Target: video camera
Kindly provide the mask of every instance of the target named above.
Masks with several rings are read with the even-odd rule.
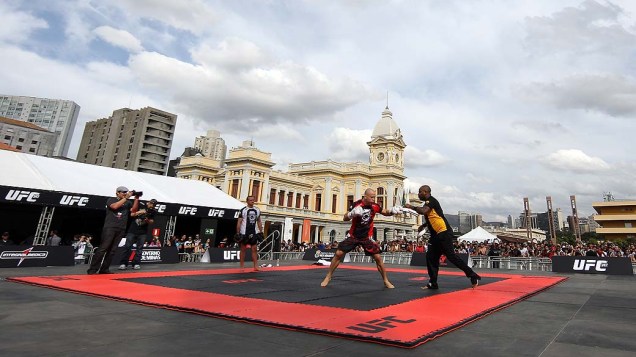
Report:
[[[132,190],[131,193],[132,191],[132,196],[139,197],[141,197],[143,195],[143,191],[138,191]]]

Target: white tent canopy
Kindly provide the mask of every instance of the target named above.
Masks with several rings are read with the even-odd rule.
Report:
[[[481,227],[479,226],[467,233],[457,238],[459,242],[475,242],[475,241],[480,243],[485,242],[492,242],[496,239],[498,239],[496,235],[491,234]]]
[[[153,198],[163,203],[185,206],[211,207],[224,209],[237,210],[245,207],[243,203],[206,182],[169,177],[80,163],[68,160],[50,158],[10,151],[0,150],[0,166],[2,170],[0,177],[0,187],[4,186],[23,189],[73,193],[73,194],[114,197],[117,186],[124,186],[131,190],[144,191],[142,199],[147,200]],[[5,199],[4,195],[0,200]]]

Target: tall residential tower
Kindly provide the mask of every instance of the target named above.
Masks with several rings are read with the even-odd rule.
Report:
[[[160,175],[165,175],[168,167],[169,158],[176,122],[178,116],[149,106],[138,110],[133,110],[126,108],[115,110],[110,117],[86,123],[76,161],[92,164]]]

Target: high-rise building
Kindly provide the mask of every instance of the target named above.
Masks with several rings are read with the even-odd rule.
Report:
[[[198,137],[195,140],[194,148],[199,150],[204,156],[208,157],[223,163],[226,157],[227,147],[224,140],[220,136],[220,132],[217,130],[208,130],[207,135]]]
[[[513,229],[518,227],[518,225],[516,223],[516,219],[515,219],[510,215],[508,215],[507,223],[509,228]]]
[[[21,152],[33,154],[41,156],[53,156],[57,134],[49,131],[34,124],[14,119],[0,117],[0,142],[12,147]]]
[[[133,110],[126,108],[115,110],[110,117],[86,123],[76,161],[92,164],[160,175],[165,175],[167,170],[177,115],[173,114],[150,107],[146,107],[138,110]]]
[[[22,96],[0,95],[0,116],[14,119],[34,124],[51,132],[57,133],[57,137],[52,156],[67,156],[74,129],[80,110],[80,106],[73,102],[68,100],[62,100]]]

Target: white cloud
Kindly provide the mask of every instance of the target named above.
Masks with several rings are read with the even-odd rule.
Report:
[[[2,41],[16,44],[21,43],[28,39],[33,32],[42,29],[47,29],[49,26],[46,21],[27,12],[18,10],[8,2],[0,2],[0,31],[0,43]]]
[[[192,64],[154,52],[143,52],[132,56],[130,60],[130,68],[145,88],[172,102],[180,112],[215,125],[219,123],[230,129],[249,131],[255,125],[267,125],[279,123],[301,123],[323,120],[368,96],[368,90],[361,84],[348,79],[330,78],[314,68],[290,62],[277,62],[269,66],[259,67],[253,65],[236,72],[225,67],[235,55],[233,51],[225,52],[230,58],[224,58],[221,51],[207,56],[196,50],[198,59],[205,59],[205,63]],[[259,51],[251,47],[254,53]]]
[[[119,47],[131,52],[136,53],[141,52],[143,49],[141,42],[130,33],[124,30],[116,29],[109,26],[100,26],[92,30],[97,37],[114,46]]]
[[[440,166],[450,161],[448,158],[436,151],[431,149],[421,150],[412,146],[407,146],[405,150],[405,166],[411,168]]]
[[[527,99],[545,102],[558,108],[594,110],[614,116],[631,116],[636,113],[636,79],[622,75],[604,74],[582,74],[573,76],[549,83],[536,83],[529,85],[522,91]]]
[[[200,35],[214,27],[219,21],[221,16],[208,2],[200,0],[177,1],[167,0],[120,0],[110,5],[120,7],[124,12],[134,14],[140,18],[151,19],[158,22],[168,24],[176,29],[188,31],[194,34]]]
[[[589,156],[580,150],[574,149],[568,149],[570,150],[563,149],[552,153],[543,159],[544,164],[556,170],[569,170],[577,172],[593,172],[608,170],[611,166],[600,158]]]
[[[366,143],[370,140],[372,132],[371,130],[356,130],[339,127],[333,130],[327,138],[327,144],[329,148],[330,157],[328,158],[339,161],[354,161],[369,162],[369,148]]]

